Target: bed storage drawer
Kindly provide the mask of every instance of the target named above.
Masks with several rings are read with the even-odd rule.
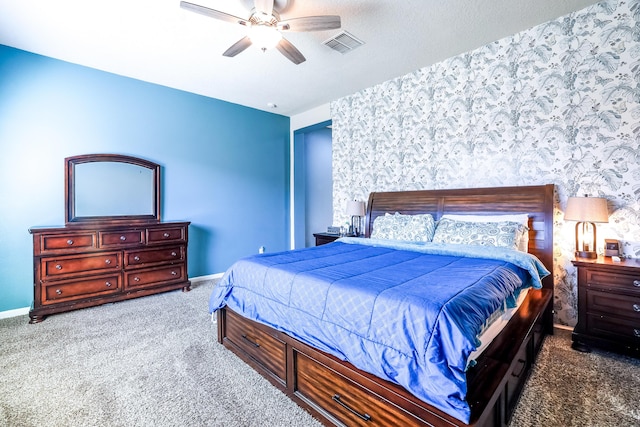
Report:
[[[406,411],[361,385],[347,378],[306,354],[296,351],[295,356],[296,371],[294,381],[297,395],[302,399],[325,410],[333,417],[346,425],[353,426],[359,425],[368,426],[390,426],[394,425],[403,426],[416,425],[422,422]]]
[[[286,380],[286,343],[260,329],[259,324],[246,319],[239,316],[229,309],[225,314],[232,320],[227,323],[226,338],[253,358],[266,369],[278,378],[284,383]]]

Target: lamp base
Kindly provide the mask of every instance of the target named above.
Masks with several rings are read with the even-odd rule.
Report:
[[[597,252],[587,251],[576,251],[574,255],[575,255],[576,258],[580,258],[595,259],[598,257]]]

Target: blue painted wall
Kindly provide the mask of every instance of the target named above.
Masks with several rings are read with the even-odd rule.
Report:
[[[0,311],[26,307],[32,303],[33,284],[31,226],[64,225],[64,158],[72,155],[96,153],[114,153],[142,157],[162,165],[163,183],[163,220],[190,220],[189,276],[194,277],[222,272],[236,259],[256,252],[260,246],[265,246],[269,252],[287,249],[289,222],[289,118],[76,65],[0,45]]]

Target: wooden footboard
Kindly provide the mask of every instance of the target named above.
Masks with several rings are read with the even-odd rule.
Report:
[[[360,370],[350,364],[309,346],[281,332],[242,317],[227,308],[218,311],[218,340],[250,365],[301,406],[306,409],[325,425],[372,426],[404,425],[411,426],[463,426],[467,425],[418,399],[401,387]],[[468,372],[468,401],[472,410],[471,426],[507,426],[546,333],[550,329],[549,320],[552,292],[546,289],[530,291],[526,299],[505,328],[479,358],[477,365]]]

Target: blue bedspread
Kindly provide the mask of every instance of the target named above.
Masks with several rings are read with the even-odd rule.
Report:
[[[209,306],[212,313],[225,305],[244,316],[275,328],[375,375],[401,385],[422,400],[465,422],[469,423],[470,409],[466,401],[466,370],[468,356],[476,348],[478,335],[486,318],[524,286],[541,287],[540,278],[549,273],[535,257],[510,251],[482,249],[459,245],[429,244],[412,245],[369,239],[341,239],[337,242],[312,248],[253,256],[237,261],[226,273],[212,293]]]

